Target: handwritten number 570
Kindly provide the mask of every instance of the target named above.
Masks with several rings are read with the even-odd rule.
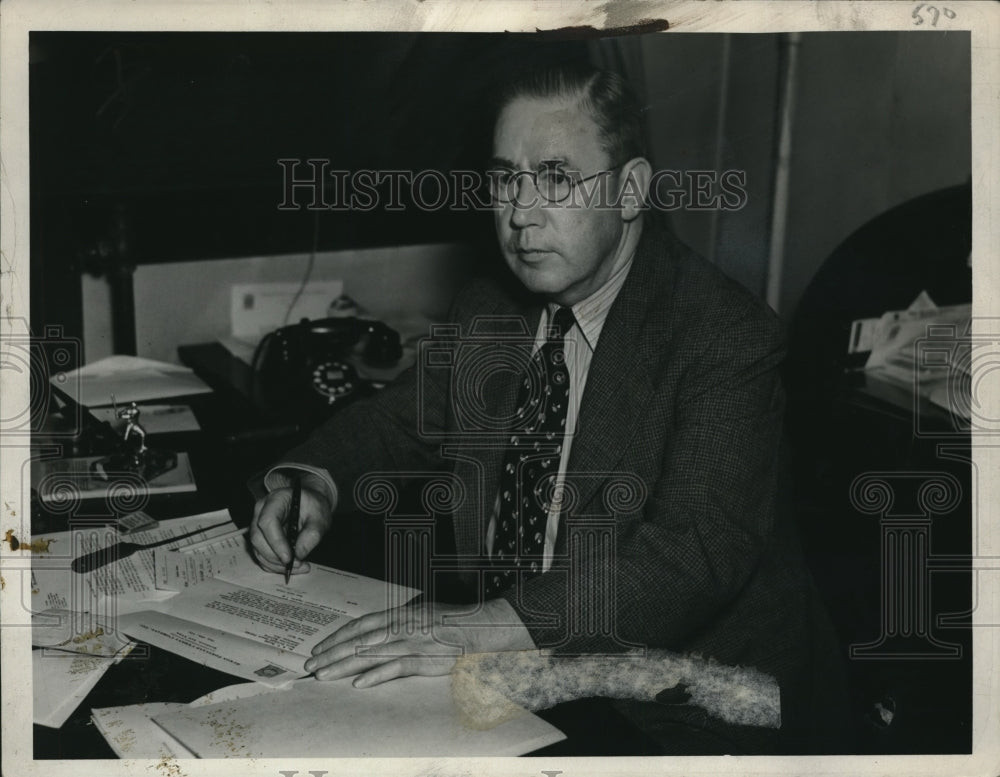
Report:
[[[925,21],[923,13],[925,10],[929,17],[932,13],[932,17],[931,26],[936,27],[942,13],[948,19],[955,19],[956,13],[949,8],[943,8],[940,10],[935,6],[921,3],[914,8],[911,14],[916,26],[922,25]]]

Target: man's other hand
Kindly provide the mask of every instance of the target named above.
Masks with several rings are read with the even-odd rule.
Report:
[[[503,598],[486,601],[481,610],[464,606],[435,603],[420,603],[369,614],[350,621],[317,645],[303,668],[321,680],[332,680],[355,675],[354,686],[360,688],[369,687],[397,678],[412,675],[434,676],[448,674],[462,654],[535,649],[535,645],[526,629],[509,604]],[[477,625],[463,625],[464,619]]]
[[[255,504],[250,531],[250,541],[257,563],[267,571],[283,573],[292,554],[286,539],[286,524],[292,497],[292,488],[286,487],[274,489]],[[303,561],[332,526],[332,508],[326,495],[320,490],[303,483],[300,504],[299,533],[295,548],[295,559],[292,570],[293,574],[307,572],[310,566]]]

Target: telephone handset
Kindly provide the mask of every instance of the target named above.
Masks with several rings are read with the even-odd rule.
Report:
[[[381,321],[348,317],[302,321],[276,330],[265,336],[258,345],[253,360],[256,400],[270,407],[280,407],[306,402],[309,409],[315,410],[352,397],[370,387],[359,375],[353,362],[359,355],[362,362],[373,367],[387,367],[396,364],[402,356],[400,335]]]

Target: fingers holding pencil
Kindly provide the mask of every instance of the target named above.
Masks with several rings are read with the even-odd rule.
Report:
[[[251,548],[258,564],[267,571],[284,574],[291,562],[291,575],[308,571],[309,567],[304,560],[318,544],[332,524],[331,511],[327,497],[317,490],[302,484],[300,496],[298,535],[294,540],[294,554],[290,545],[286,525],[292,513],[293,487],[279,488],[272,491],[256,503],[249,532]]]

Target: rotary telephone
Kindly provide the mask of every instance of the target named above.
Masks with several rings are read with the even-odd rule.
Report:
[[[374,367],[389,367],[397,363],[402,355],[400,335],[381,321],[349,317],[339,317],[314,320],[304,319],[299,323],[283,327],[268,334],[259,342],[253,360],[255,401],[268,408],[293,407],[296,411],[321,413],[332,406],[372,391],[371,382],[360,378],[356,366],[359,362]]]

